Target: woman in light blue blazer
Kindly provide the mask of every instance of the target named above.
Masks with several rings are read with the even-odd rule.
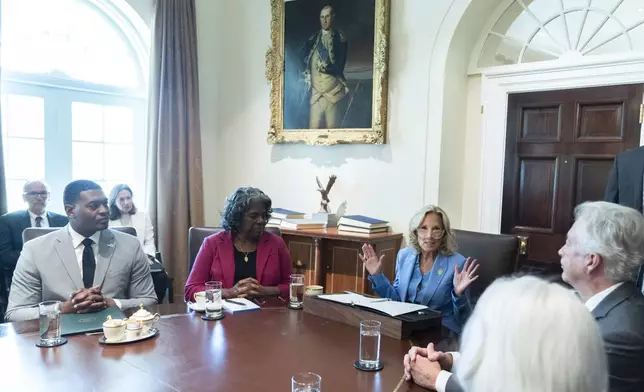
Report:
[[[439,207],[430,205],[418,211],[410,221],[409,232],[409,247],[403,249],[398,252],[395,270],[395,278],[392,285],[382,272],[382,255],[379,259],[373,248],[367,244],[363,245],[361,258],[369,275],[373,290],[382,297],[398,301],[421,304],[442,313],[442,322],[445,327],[456,334],[460,334],[462,327],[471,308],[468,287],[479,277],[476,273],[478,266],[476,260],[470,261],[456,251],[456,242],[454,234],[451,230],[449,220],[445,212]]]

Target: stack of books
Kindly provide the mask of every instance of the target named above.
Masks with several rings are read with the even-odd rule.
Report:
[[[287,219],[301,219],[305,217],[306,214],[282,208],[273,208],[272,211],[271,217],[268,222],[267,226],[276,227],[280,228],[282,220]]]
[[[360,215],[345,215],[340,218],[338,222],[338,231],[367,234],[371,234],[388,232],[389,228],[387,221],[377,219]]]

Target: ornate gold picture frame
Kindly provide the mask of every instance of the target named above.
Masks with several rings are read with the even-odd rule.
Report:
[[[270,101],[271,121],[268,139],[270,144],[293,143],[304,143],[312,145],[355,144],[386,144],[389,25],[390,0],[271,0],[271,46],[266,54],[266,76],[271,86]]]

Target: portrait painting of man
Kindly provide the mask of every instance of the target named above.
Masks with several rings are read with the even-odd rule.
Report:
[[[294,0],[285,2],[285,83],[284,100],[285,106],[284,129],[307,129],[370,128],[373,78],[374,16],[375,0],[347,0],[337,1]]]
[[[384,143],[386,126],[389,28],[389,14],[390,0],[271,0],[271,44],[266,56],[266,74],[271,86],[270,104],[271,121],[268,139],[269,143],[304,143],[316,145],[327,145],[345,143]]]

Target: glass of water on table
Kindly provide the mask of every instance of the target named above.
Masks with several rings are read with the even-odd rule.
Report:
[[[61,345],[67,342],[67,339],[61,337],[61,327],[60,322],[62,305],[60,301],[46,301],[39,304],[39,312],[40,340],[35,344],[39,347],[53,347]]]
[[[365,320],[360,323],[359,359],[355,365],[358,369],[372,371],[383,369],[379,359],[381,331],[381,324],[379,321],[371,320]]]
[[[290,289],[289,298],[289,302],[288,307],[295,309],[302,309],[304,290],[304,274],[293,274],[290,276],[290,280],[289,291]]]
[[[206,318],[211,319],[217,319],[223,317],[222,302],[222,282],[218,281],[210,281],[205,283],[205,314]]]
[[[308,372],[309,373],[303,373],[297,374],[292,377],[292,392],[321,392],[321,377],[316,374]]]

